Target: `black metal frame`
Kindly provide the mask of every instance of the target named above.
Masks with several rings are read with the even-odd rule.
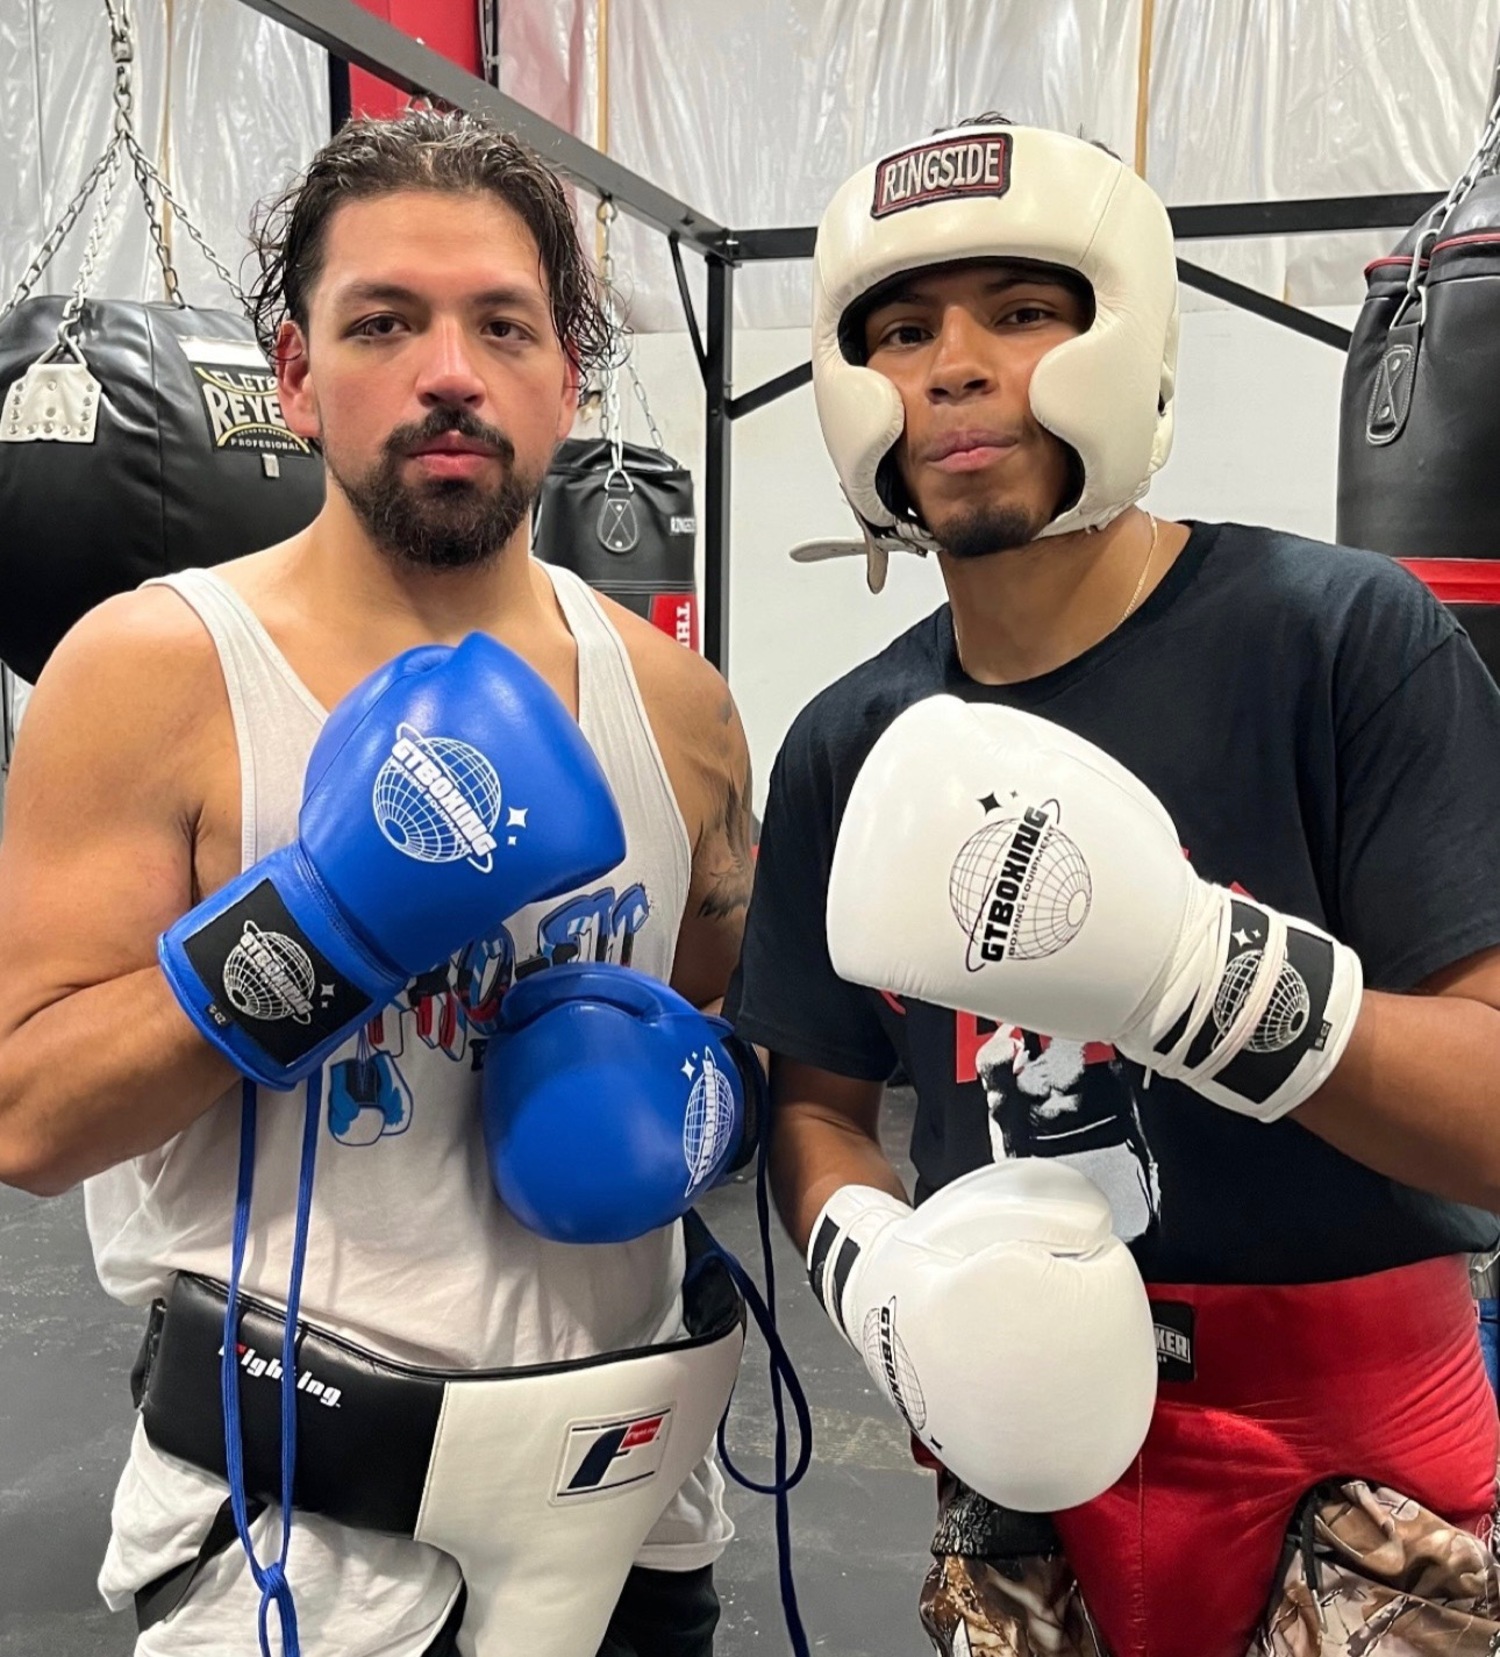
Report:
[[[810,363],[794,368],[737,397],[733,395],[733,272],[742,263],[810,258],[816,233],[811,226],[735,231],[710,218],[371,14],[351,0],[242,0],[250,7],[325,48],[333,59],[365,69],[415,96],[490,115],[515,132],[572,181],[666,235],[706,399],[704,498],[705,589],[703,606],[705,655],[722,670],[727,668],[732,423],[811,381]],[[1408,227],[1443,197],[1443,191],[1387,195],[1194,206],[1169,209],[1175,235],[1182,241]],[[1349,331],[1284,302],[1179,258],[1179,277],[1189,285],[1337,349],[1348,349]],[[704,258],[707,272],[707,311],[701,329],[680,257],[683,245]],[[348,112],[347,75],[340,79],[331,61],[334,121]]]

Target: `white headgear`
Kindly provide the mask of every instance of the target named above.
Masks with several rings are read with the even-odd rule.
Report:
[[[904,429],[902,398],[887,377],[848,358],[846,325],[851,307],[894,276],[932,266],[997,257],[1041,262],[1077,273],[1092,287],[1095,317],[1086,332],[1053,348],[1035,365],[1029,398],[1036,421],[1075,451],[1082,466],[1082,491],[1041,533],[1050,536],[1105,525],[1141,497],[1171,448],[1178,325],[1176,270],[1171,225],[1161,199],[1130,168],[1094,144],[1053,131],[1022,127],[959,127],[885,156],[844,183],[819,226],[814,263],[813,382],[822,432],[847,497],[861,524],[865,544],[815,543],[793,553],[804,561],[845,551],[867,551],[870,589],[883,586],[890,549],[924,552],[938,545],[913,512],[904,513],[881,494],[876,475]]]

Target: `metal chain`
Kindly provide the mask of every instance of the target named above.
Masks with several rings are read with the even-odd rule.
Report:
[[[155,186],[214,271],[244,309],[249,310],[248,297],[201,232],[187,210],[149,159],[132,139],[132,152],[136,159],[138,177],[142,170]]]
[[[26,299],[49,267],[59,248],[73,229],[115,154],[115,147],[112,143],[100,156],[66,210],[51,230],[19,281],[15,290],[0,312],[0,321]]]
[[[121,162],[121,146],[113,141],[108,148],[108,163],[74,288],[74,294],[69,309],[76,312],[93,281],[94,271],[101,251],[103,236],[114,191],[118,181]]]
[[[116,65],[114,96],[116,135],[130,153],[133,170],[148,220],[155,254],[160,267],[169,301],[179,307],[184,305],[177,276],[147,176],[155,173],[139,143],[135,128],[131,66],[134,60],[134,33],[128,0],[104,0],[111,27],[111,43]]]
[[[1441,203],[1432,209],[1414,249],[1404,297],[1391,326],[1401,322],[1410,304],[1415,301],[1419,306],[1419,322],[1425,321],[1426,291],[1429,259],[1449,214],[1469,193],[1480,178],[1494,167],[1500,158],[1500,95],[1497,95],[1490,109],[1482,135],[1469,160]]]
[[[606,383],[601,411],[601,427],[603,435],[611,443],[613,470],[623,470],[623,439],[621,409],[618,386],[618,375],[612,371]]]
[[[135,127],[132,69],[135,58],[135,36],[128,0],[103,0],[109,24],[114,67],[113,128],[110,139],[67,208],[44,241],[0,313],[0,321],[30,296],[102,182],[103,186],[76,282],[59,326],[59,342],[77,353],[75,331],[94,276],[110,205],[124,153],[128,153],[147,217],[154,251],[170,303],[186,308],[156,198],[169,206],[203,256],[245,312],[250,309],[247,297],[139,142]]]
[[[80,356],[75,333],[101,248],[110,206],[120,170],[120,145],[118,139],[112,139],[106,152],[107,162],[103,183],[74,287],[62,314],[58,330],[58,344],[68,349],[76,359]]]
[[[1494,166],[1500,147],[1500,95],[1497,95],[1489,113],[1483,134],[1466,168],[1450,192],[1446,205],[1450,208],[1465,196],[1479,177]]]
[[[148,172],[154,172],[132,134],[126,141],[132,159],[133,169],[140,191],[158,263],[161,269],[168,300],[180,308],[185,308],[179,281],[165,237],[165,231],[149,188]]]
[[[121,136],[130,154],[169,299],[182,308],[185,304],[152,191],[170,208],[200,252],[243,309],[248,310],[248,298],[214,250],[187,209],[142,147],[135,129],[132,94],[127,75],[122,92],[117,83],[117,100],[121,116]],[[104,0],[114,28],[116,20],[115,6],[119,6],[120,20],[128,45],[130,33],[129,0]]]
[[[618,212],[609,198],[600,200],[597,216],[600,227],[600,273],[609,320],[618,337],[626,342],[622,365],[618,351],[608,367],[601,413],[601,428],[612,443],[614,469],[622,470],[622,420],[619,389],[619,372],[621,365],[629,376],[634,394],[646,421],[653,447],[664,452],[664,441],[652,413],[644,386],[634,365],[634,341],[621,314],[615,289],[611,229]]]
[[[613,356],[605,372],[601,410],[601,432],[611,446],[611,469],[606,478],[606,490],[617,475],[631,487],[623,456],[623,422],[620,402],[618,361]],[[617,213],[612,200],[606,197],[600,200],[596,214],[599,230],[599,275],[604,294],[604,304],[610,325],[618,333],[622,325],[613,280],[613,261],[611,228]]]
[[[106,149],[106,171],[100,198],[96,206],[84,255],[58,329],[58,345],[80,356],[75,334],[93,278],[121,162],[121,151],[132,134],[133,90],[130,77],[135,47],[125,0],[105,0],[105,8],[109,21],[114,74],[112,133]]]
[[[661,434],[655,423],[645,390],[634,365],[633,354],[626,361],[626,369],[630,377],[636,397],[641,408],[648,426],[653,447],[664,452],[665,445]]]

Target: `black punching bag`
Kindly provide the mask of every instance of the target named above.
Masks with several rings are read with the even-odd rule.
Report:
[[[1462,622],[1493,675],[1500,679],[1500,178],[1486,175],[1413,227],[1393,253],[1367,268],[1367,295],[1354,333],[1344,376],[1340,431],[1337,534],[1341,542],[1385,552],[1410,567]]]
[[[15,306],[0,321],[0,658],[24,678],[34,680],[64,632],[92,606],[141,582],[188,566],[217,563],[282,541],[311,521],[323,501],[322,459],[286,427],[276,396],[275,379],[244,316],[165,303],[86,299],[69,336],[76,350],[58,344],[65,297],[37,297]]]
[[[695,567],[696,523],[691,475],[663,450],[599,439],[570,439],[560,444],[536,501],[533,540],[536,557],[572,570],[595,588],[644,617],[691,650],[699,646]]]

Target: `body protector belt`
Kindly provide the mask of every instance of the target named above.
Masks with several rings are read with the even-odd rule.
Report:
[[[298,1325],[295,1507],[356,1527],[413,1537],[453,1555],[469,1589],[460,1649],[477,1657],[571,1657],[597,1649],[636,1555],[669,1501],[709,1449],[731,1396],[744,1341],[744,1306],[728,1270],[701,1228],[688,1223],[683,1336],[664,1344],[565,1362],[493,1371],[430,1370],[381,1358],[312,1323]],[[166,1301],[155,1303],[137,1380],[145,1433],[155,1449],[226,1478],[225,1440],[219,1376],[227,1291],[212,1279],[181,1273]],[[280,1393],[283,1314],[270,1305],[242,1295],[238,1334],[246,1493],[269,1504],[280,1501]]]

